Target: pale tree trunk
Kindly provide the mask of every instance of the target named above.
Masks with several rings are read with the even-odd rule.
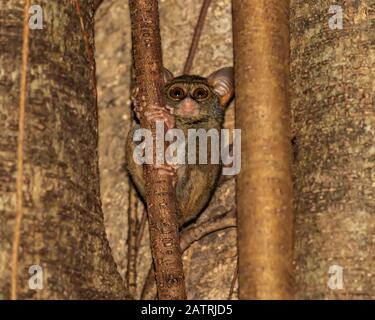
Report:
[[[233,0],[233,24],[236,100],[236,127],[242,130],[242,167],[237,179],[238,240],[239,248],[239,295],[241,299],[289,299],[293,297],[292,276],[293,218],[290,131],[290,114],[288,94],[289,56],[288,0]]]
[[[1,30],[0,47],[0,189],[0,298],[69,298],[85,299],[90,298],[125,298],[123,283],[112,257],[105,233],[100,199],[97,146],[98,140],[98,127],[95,80],[95,62],[93,58],[93,1],[37,1],[43,10],[44,21],[43,30],[32,30],[28,28],[28,17],[24,18],[30,1],[10,0],[0,2]],[[43,290],[33,290],[29,288],[29,268],[33,265],[39,265],[43,271]]]
[[[374,146],[375,136],[375,63],[374,0],[350,1],[342,2],[343,29],[330,29],[329,20],[340,28],[340,8],[335,9],[336,15],[329,13],[329,2],[320,0],[309,3],[291,0],[291,66],[292,108],[294,119],[293,127],[295,135],[295,198],[296,220],[295,249],[297,298],[329,299],[346,298],[352,299],[375,298],[375,275],[374,271],[375,253],[375,150]]]

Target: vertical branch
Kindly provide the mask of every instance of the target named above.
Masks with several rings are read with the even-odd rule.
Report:
[[[242,164],[241,172],[237,178],[237,187],[239,258],[239,293],[241,299],[289,299],[293,297],[291,278],[292,272],[292,189],[290,143],[290,111],[288,99],[289,38],[288,20],[289,0],[251,0],[247,1],[233,0],[233,17],[236,105],[236,126],[242,129],[242,159],[246,159]]]
[[[145,165],[146,199],[149,222],[151,248],[156,274],[156,279],[159,299],[186,299],[185,287],[181,252],[179,244],[179,236],[175,200],[175,193],[172,183],[173,177],[159,174],[153,165]],[[159,108],[165,108],[165,103],[162,94],[163,84],[162,57],[159,25],[158,0],[129,0],[129,4],[132,26],[132,37],[136,84],[139,90],[139,95],[144,98],[144,113],[152,106]],[[145,117],[141,115],[140,123],[143,128],[151,129],[155,137],[155,124],[149,123]]]
[[[189,74],[191,70],[193,62],[199,42],[205,20],[211,0],[203,0],[203,2],[197,23],[194,32],[191,45],[190,47],[188,56],[183,70],[183,74]]]

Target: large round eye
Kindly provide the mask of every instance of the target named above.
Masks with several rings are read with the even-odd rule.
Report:
[[[198,87],[193,91],[192,96],[194,99],[203,100],[207,98],[209,94],[209,92],[207,88],[203,87]]]
[[[186,94],[183,88],[176,86],[175,86],[170,89],[169,89],[168,93],[169,97],[175,100],[180,100],[186,97]]]

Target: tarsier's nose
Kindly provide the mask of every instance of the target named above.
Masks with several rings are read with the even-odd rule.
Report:
[[[185,117],[189,117],[194,116],[199,114],[199,104],[191,98],[189,97],[187,97],[184,99],[178,104],[176,113],[181,116]]]
[[[189,97],[184,98],[179,104],[177,108],[176,114],[181,116],[185,116],[187,117],[197,115],[199,114],[199,104],[195,101]]]

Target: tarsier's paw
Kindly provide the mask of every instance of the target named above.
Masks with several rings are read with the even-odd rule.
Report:
[[[132,90],[131,95],[131,100],[133,104],[135,113],[137,118],[140,119],[140,116],[142,113],[147,104],[146,103],[146,97],[144,96],[139,96],[139,87],[136,87]]]
[[[134,105],[135,103],[136,105],[136,100],[138,96],[139,92],[139,87],[134,87],[132,90],[131,95],[130,97]]]
[[[152,122],[161,121],[166,123],[167,130],[175,127],[175,119],[172,114],[173,108],[166,106],[167,111],[166,109],[151,105],[148,109],[144,114],[148,122]],[[131,95],[131,99],[134,106],[134,110],[136,117],[140,120],[141,115],[147,107],[146,98],[144,95],[140,96],[139,93],[140,92],[139,87],[135,87],[132,91]]]
[[[147,120],[148,121],[152,123],[152,122],[161,121],[165,122],[167,129],[171,129],[175,127],[175,119],[173,115],[168,111],[164,109],[159,108],[155,106],[151,106],[144,114]]]

